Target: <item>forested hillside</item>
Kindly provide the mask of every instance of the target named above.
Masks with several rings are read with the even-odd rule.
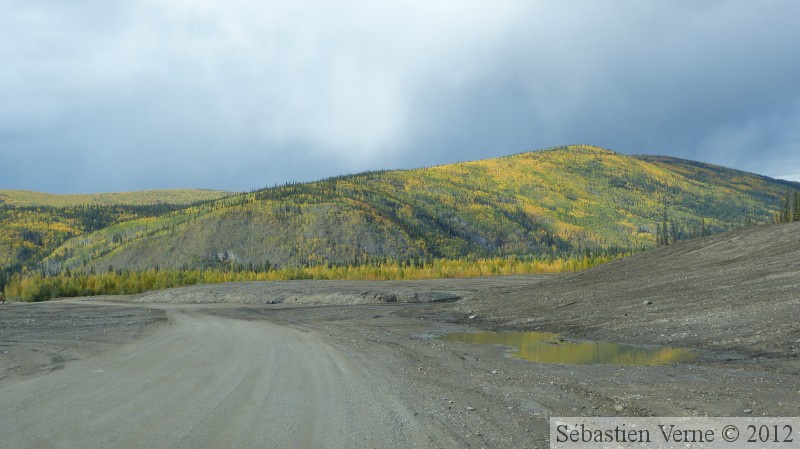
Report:
[[[583,145],[556,148],[499,158],[418,169],[362,173],[307,183],[278,186],[220,198],[221,192],[159,194],[154,191],[115,197],[73,198],[33,194],[0,197],[0,262],[3,274],[0,283],[15,279],[15,292],[26,282],[38,297],[58,295],[66,284],[75,292],[140,291],[139,283],[162,286],[230,279],[268,279],[304,277],[389,278],[559,271],[585,268],[620,255],[733,228],[775,221],[784,215],[785,198],[800,185],[712,165],[666,157],[622,155],[609,150]],[[100,274],[109,273],[108,285],[97,287],[98,279],[63,279],[47,293],[32,286],[43,276]],[[147,283],[129,272],[150,272]],[[202,272],[240,272],[235,276]]]
[[[42,260],[71,238],[89,234],[115,224],[147,217],[153,217],[184,208],[189,204],[218,199],[230,194],[224,192],[205,190],[173,190],[81,195],[58,195],[24,191],[0,190],[0,287],[11,273],[39,271]]]
[[[317,182],[269,188],[155,216],[118,223],[65,243],[46,259],[48,268],[73,270],[142,269],[157,265],[163,268],[230,266],[279,267],[326,264],[353,265],[376,259],[465,258],[519,255],[562,257],[593,251],[630,251],[653,246],[662,233],[664,243],[754,223],[773,221],[782,197],[793,184],[720,167],[669,158],[633,157],[590,146],[570,146],[500,158],[413,170],[377,172],[338,177]]]

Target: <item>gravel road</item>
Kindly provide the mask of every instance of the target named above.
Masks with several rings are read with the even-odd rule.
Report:
[[[213,316],[190,308],[173,307],[165,311],[170,323],[153,334],[111,352],[77,362],[48,375],[14,382],[0,387],[0,426],[4,448],[43,447],[103,447],[126,448],[205,447],[305,447],[309,448],[451,446],[449,438],[425,428],[384,380],[368,367],[357,365],[314,333],[264,320],[248,321]]]

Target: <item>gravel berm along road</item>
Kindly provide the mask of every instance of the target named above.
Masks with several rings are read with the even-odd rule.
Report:
[[[3,448],[40,447],[100,448],[259,447],[291,448],[408,447],[454,446],[448,436],[422,424],[404,404],[385,380],[323,341],[316,333],[264,320],[248,321],[214,316],[174,305],[166,311],[170,322],[151,335],[115,350],[79,361],[44,376],[25,379],[0,387],[0,425]]]

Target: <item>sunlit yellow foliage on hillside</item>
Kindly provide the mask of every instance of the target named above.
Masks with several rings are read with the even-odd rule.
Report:
[[[569,271],[585,255],[614,257],[655,246],[658,235],[668,235],[671,242],[773,219],[787,190],[799,185],[696,162],[648,156],[634,157],[587,145],[575,145],[491,159],[411,170],[372,172],[264,189],[189,205],[119,205],[61,208],[0,206],[0,268],[7,273],[83,273],[150,269],[199,271],[218,278],[229,268],[287,277],[301,269],[303,276],[345,278],[405,278],[416,276],[482,275],[503,272]],[[552,266],[503,268],[501,262],[483,265],[475,260],[504,260],[508,257],[552,262]],[[464,265],[451,271],[443,261],[435,272],[405,266],[417,260],[441,260]]]
[[[784,188],[764,182],[757,191],[739,191],[737,177],[748,176],[738,171],[715,177],[716,183],[703,182],[696,177],[714,170],[678,164],[679,170],[672,170],[669,162],[654,162],[583,145],[519,154],[513,156],[412,170],[361,174],[306,184],[285,186],[228,198],[200,208],[191,208],[165,216],[116,225],[76,242],[69,242],[59,255],[69,254],[67,265],[78,268],[87,262],[101,270],[105,259],[122,259],[124,254],[147,241],[153,255],[179,246],[186,233],[194,233],[194,240],[208,241],[208,227],[195,224],[236,218],[279,240],[293,240],[301,246],[286,250],[248,245],[235,251],[245,263],[307,264],[326,260],[342,265],[374,256],[391,258],[426,257],[455,258],[518,254],[562,256],[588,248],[616,247],[637,248],[653,246],[665,207],[672,221],[688,234],[699,234],[701,218],[709,229],[717,231],[739,226],[748,214],[756,222],[769,220]],[[360,247],[345,249],[348,243],[363,240],[359,233],[380,231],[396,236],[392,244],[375,242],[382,254]],[[277,230],[287,227],[299,230],[297,234]],[[327,219],[315,216],[324,209]],[[205,255],[218,251],[208,246]],[[193,257],[202,259],[199,248]],[[176,267],[164,259],[162,265]],[[764,196],[776,199],[765,203]]]
[[[246,270],[162,270],[152,269],[137,271],[113,271],[97,274],[86,274],[80,273],[45,277],[37,274],[24,276],[13,275],[4,292],[6,297],[13,300],[32,301],[41,301],[53,298],[64,297],[124,294],[134,294],[152,290],[200,284],[251,281],[268,281],[302,279],[333,280],[409,280],[531,274],[550,274],[582,270],[609,261],[610,257],[587,257],[582,258],[545,260],[520,259],[516,257],[484,259],[470,261],[437,259],[421,265],[407,265],[397,262],[341,267],[323,265],[301,268],[288,268],[258,272]]]

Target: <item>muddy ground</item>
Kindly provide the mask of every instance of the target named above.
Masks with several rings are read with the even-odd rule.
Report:
[[[71,301],[0,306],[0,435],[14,447],[49,447],[85,446],[89,441],[124,447],[148,447],[135,430],[159,424],[134,416],[123,420],[118,430],[92,426],[91,412],[81,418],[89,433],[101,432],[107,439],[87,440],[65,431],[50,434],[16,416],[74,425],[51,408],[71,400],[67,386],[94,372],[92,362],[111,367],[132,363],[127,350],[142,358],[130,366],[154,366],[153,381],[175,386],[153,398],[173,417],[197,395],[187,390],[207,388],[224,375],[212,358],[221,357],[220,365],[242,364],[241,370],[264,382],[243,382],[217,403],[237,409],[237,395],[253,398],[255,385],[303,376],[296,364],[319,362],[319,372],[300,383],[304,396],[291,395],[292,385],[262,395],[263,402],[247,405],[250,415],[290,413],[295,404],[317,404],[313,410],[327,410],[315,418],[297,418],[302,430],[266,419],[252,422],[239,415],[214,414],[216,426],[238,426],[229,447],[297,443],[300,434],[311,447],[407,447],[546,447],[549,416],[798,416],[800,412],[800,226],[794,224],[750,229],[680,244],[573,275],[422,281],[408,283],[340,282],[260,283],[196,287],[116,299],[127,302]],[[692,348],[702,354],[698,361],[658,366],[568,365],[534,363],[511,358],[504,348],[443,341],[435,338],[449,332],[498,329],[544,330],[562,333],[566,338]],[[189,417],[195,424],[159,437],[192,442],[185,447],[212,447],[201,437],[205,416]],[[268,347],[278,351],[233,363],[224,358],[244,340],[252,352]],[[216,335],[213,345],[231,336],[229,343],[204,358],[194,358],[203,348],[192,346],[205,335]],[[24,398],[53,386],[50,410],[44,410]],[[186,362],[173,368],[184,378],[172,377],[159,362],[169,355]],[[211,384],[187,382],[194,372],[204,372]],[[106,387],[124,389],[124,372]],[[101,411],[125,416],[129,412],[117,405]],[[344,304],[304,306],[304,297],[311,304],[326,300]],[[180,330],[187,343],[169,346]],[[271,378],[257,357],[270,359]],[[133,387],[124,394],[134,397],[145,393]],[[163,347],[157,360],[147,348]],[[203,398],[203,406],[214,406],[214,396]],[[289,353],[280,352],[283,341],[293,346]],[[329,421],[333,415],[349,417],[341,421]],[[314,357],[300,357],[305,347]]]

